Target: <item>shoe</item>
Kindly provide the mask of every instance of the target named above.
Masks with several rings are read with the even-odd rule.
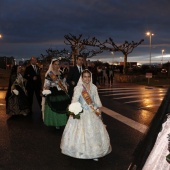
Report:
[[[92,160],[97,161],[99,160],[96,158]]]
[[[60,130],[60,126],[56,126],[57,131],[59,128]]]

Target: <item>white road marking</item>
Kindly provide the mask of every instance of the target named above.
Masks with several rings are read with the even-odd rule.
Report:
[[[143,102],[148,100],[148,99],[145,99],[141,100],[137,100],[125,102],[123,103],[132,103],[141,102],[142,101]],[[164,99],[162,98],[157,99],[155,98],[149,98],[149,100],[153,100],[151,101],[156,100],[154,101],[158,100],[162,101]]]
[[[98,89],[98,91],[112,91],[117,90],[115,91],[120,90],[134,90],[134,89],[138,90],[143,89],[141,90],[154,91],[161,91],[159,90],[163,91],[167,91],[167,89],[163,89],[153,88],[148,88],[138,87],[140,88],[136,87],[138,88],[134,87],[130,87],[132,88],[110,88]]]
[[[148,127],[145,125],[139,123],[135,121],[120,114],[105,107],[101,107],[103,108],[101,110],[106,114],[125,124],[136,130],[137,130],[142,133],[145,133]]]
[[[122,90],[118,91],[118,90],[107,91],[103,91],[99,92],[100,94],[107,93],[111,93],[118,92],[116,93],[123,92],[138,92],[138,90],[134,89],[130,90]]]
[[[147,98],[151,96],[158,96],[158,97],[166,95],[164,93],[162,94],[158,93],[160,94],[146,94],[134,95],[121,97],[113,98],[116,99],[122,99],[131,98],[140,97],[138,96],[143,97],[147,97]]]
[[[135,89],[131,87],[132,88],[110,88],[98,89],[100,91],[112,90],[116,90],[121,89],[119,90],[126,89]],[[135,88],[138,89],[140,88]]]
[[[155,105],[151,104],[153,105],[148,105],[144,107],[139,107],[138,109],[150,108],[151,107],[160,106],[160,104],[153,104]]]
[[[139,97],[143,99],[130,101],[124,102],[124,103],[128,104],[128,103],[147,102],[148,99],[154,101],[154,100],[157,101],[157,100],[162,101],[167,89],[149,88],[150,89],[144,88],[137,88],[134,87],[130,88],[115,88],[99,89],[99,93],[104,96],[111,96],[115,97],[112,99],[123,99],[134,98]],[[123,123],[136,130],[137,130],[142,133],[145,133],[148,127],[145,125],[139,123],[118,113],[109,109],[105,107],[102,107],[102,111],[106,114]],[[160,104],[153,104],[151,105],[146,105],[145,107],[141,107],[138,109],[142,109],[148,107],[148,108],[158,106],[159,108]],[[122,95],[124,96],[119,96]]]
[[[118,93],[113,93],[109,94],[111,93],[107,94],[106,93],[102,96],[112,96],[125,95],[132,95],[130,94],[142,95],[142,93],[138,92],[122,92],[121,90],[121,93],[116,92]],[[147,91],[147,94],[153,94],[153,92],[148,93]],[[156,93],[159,94],[163,92],[158,92],[160,93]],[[163,94],[165,94],[164,92]],[[144,94],[144,93],[143,92],[143,94]]]

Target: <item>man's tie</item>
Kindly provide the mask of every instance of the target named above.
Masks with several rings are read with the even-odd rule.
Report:
[[[79,71],[81,75],[81,67],[79,67]]]
[[[37,70],[35,65],[33,66],[36,73],[37,73]]]

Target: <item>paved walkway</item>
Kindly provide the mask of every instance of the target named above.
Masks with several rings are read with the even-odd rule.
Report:
[[[4,96],[5,96],[5,91],[0,91],[3,92],[0,96],[0,151],[0,170],[62,170],[87,170],[91,169],[96,170],[125,170],[129,165],[131,161],[131,156],[135,147],[142,135],[139,131],[137,131],[123,123],[115,119],[111,119],[109,115],[103,114],[104,123],[107,125],[107,129],[110,136],[111,143],[113,151],[108,155],[102,158],[100,158],[98,162],[91,160],[84,160],[72,158],[61,154],[60,145],[61,138],[63,129],[57,130],[53,127],[46,127],[38,115],[36,114],[31,117],[18,116],[10,117],[6,115],[5,104]]]
[[[125,121],[123,122],[114,118],[120,118],[120,115],[117,115],[117,113],[107,108],[103,107],[103,111],[108,114],[103,114],[103,118],[110,136],[112,148],[112,152],[108,155],[102,158],[100,158],[98,162],[91,160],[84,160],[72,158],[61,154],[60,147],[60,143],[63,129],[57,130],[53,127],[46,127],[40,117],[37,113],[32,116],[26,117],[22,116],[18,116],[10,117],[6,114],[4,96],[5,98],[5,93],[2,89],[0,97],[0,164],[0,170],[64,170],[91,170],[89,169],[98,170],[126,170],[129,165],[131,161],[131,156],[135,147],[141,138],[146,127],[142,126],[140,127],[141,131],[134,129],[133,121],[129,123],[133,126],[128,126],[124,122],[128,122],[128,119],[120,119]],[[117,86],[123,86],[121,85],[129,86],[133,86],[133,84],[127,84],[117,83]]]

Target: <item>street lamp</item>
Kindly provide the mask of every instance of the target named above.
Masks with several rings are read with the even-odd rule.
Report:
[[[0,33],[0,38],[2,38],[2,35]]]
[[[161,64],[163,67],[163,59],[164,51],[166,50],[162,49],[162,64]]]
[[[150,67],[151,65],[151,55],[152,43],[152,37],[154,34],[150,32],[147,32],[146,35],[150,37]]]

